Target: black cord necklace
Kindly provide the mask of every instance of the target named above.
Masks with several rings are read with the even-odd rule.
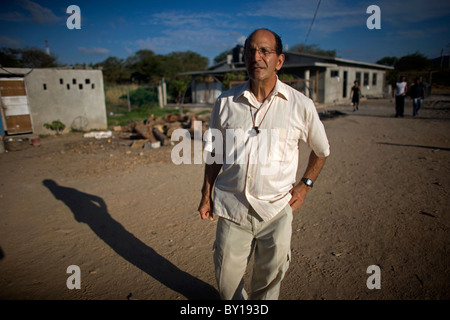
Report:
[[[259,127],[260,127],[266,116],[269,110],[274,99],[274,97],[272,97],[272,99],[263,117],[258,126],[257,126],[255,122],[256,120],[256,116],[257,112],[261,109],[258,109],[253,115],[251,108],[253,107],[249,106],[249,110],[251,115],[253,126],[252,130],[254,130],[257,136],[260,132]]]

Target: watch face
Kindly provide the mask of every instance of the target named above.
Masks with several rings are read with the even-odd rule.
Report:
[[[301,180],[306,184],[306,185],[311,187],[313,184],[312,180],[310,179],[305,178]]]

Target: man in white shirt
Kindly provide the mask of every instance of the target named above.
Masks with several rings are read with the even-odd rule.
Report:
[[[404,107],[405,97],[408,90],[408,86],[406,81],[406,77],[402,76],[400,79],[400,81],[396,83],[396,86],[394,90],[395,94],[395,99],[396,113],[395,117],[403,117],[404,115]]]
[[[206,165],[201,201],[198,209],[202,219],[213,219],[213,213],[219,216],[216,234],[214,258],[216,278],[221,299],[247,299],[242,279],[253,250],[255,255],[250,299],[278,299],[281,281],[289,265],[290,255],[292,213],[301,206],[307,193],[311,189],[321,170],[330,151],[328,140],[312,100],[277,79],[277,71],[281,69],[285,58],[280,37],[270,30],[258,29],[249,36],[245,44],[245,61],[249,81],[222,94],[214,105],[204,148],[216,162]],[[301,139],[312,149],[307,168],[301,181],[296,184],[296,174],[298,166],[298,145]],[[222,146],[217,141],[225,142]]]

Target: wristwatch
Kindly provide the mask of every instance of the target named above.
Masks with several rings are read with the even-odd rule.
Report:
[[[307,186],[312,188],[313,186],[313,181],[311,179],[307,178],[302,178],[301,181]]]

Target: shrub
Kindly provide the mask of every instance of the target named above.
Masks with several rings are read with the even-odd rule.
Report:
[[[51,130],[56,131],[56,134],[59,135],[65,128],[65,124],[60,121],[61,120],[55,120],[50,123],[44,123],[43,126],[48,129]]]

